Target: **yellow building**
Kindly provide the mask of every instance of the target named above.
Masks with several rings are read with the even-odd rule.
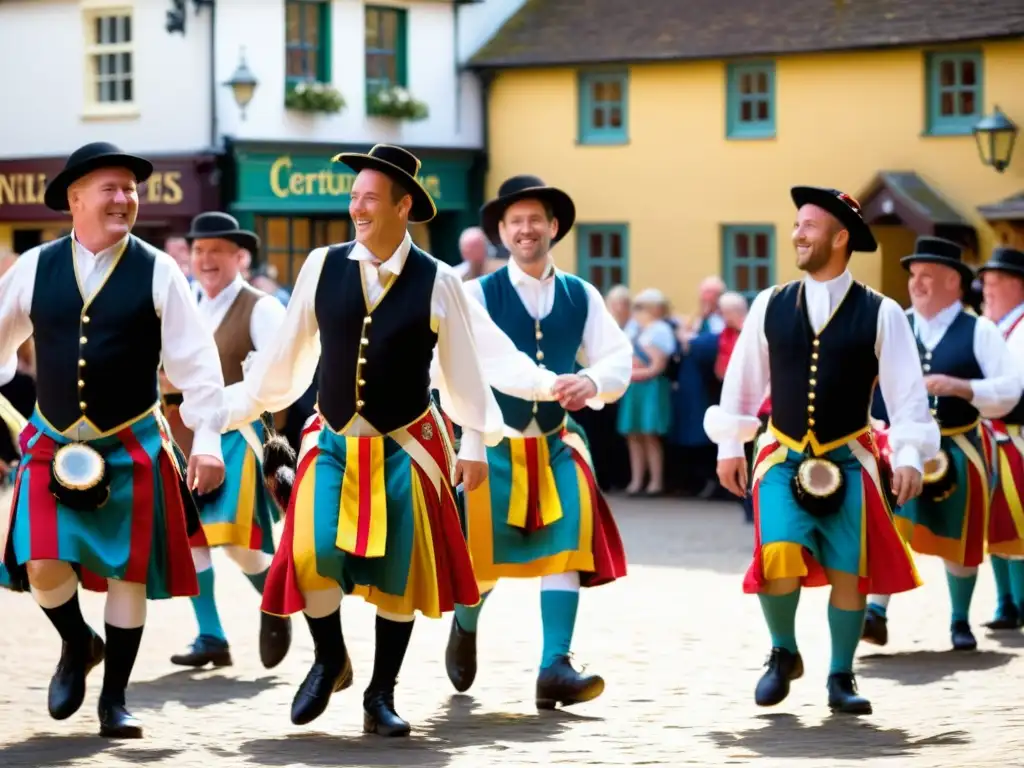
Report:
[[[635,290],[657,285],[683,312],[693,311],[697,283],[706,276],[720,273],[730,287],[754,296],[757,290],[798,276],[790,240],[794,211],[788,188],[799,183],[838,188],[858,198],[881,246],[878,254],[853,257],[854,275],[899,300],[906,300],[906,274],[898,264],[919,234],[936,234],[964,243],[975,262],[1002,241],[1024,246],[1024,149],[1020,145],[1002,174],[982,164],[972,127],[997,106],[1013,121],[1024,124],[1024,5],[1020,0],[977,0],[967,3],[903,0],[897,3],[823,0],[783,4],[752,0],[692,4],[673,0],[529,0],[470,61],[487,84],[488,197],[511,174],[533,173],[571,193],[578,207],[576,230],[557,248],[556,261],[604,288],[622,280]]]

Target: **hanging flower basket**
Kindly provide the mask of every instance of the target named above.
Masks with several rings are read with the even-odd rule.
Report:
[[[340,92],[331,85],[326,83],[304,81],[298,83],[287,91],[285,101],[286,108],[306,112],[317,112],[331,114],[341,111],[345,106],[345,101]]]
[[[389,86],[371,91],[368,98],[368,113],[373,116],[414,121],[426,119],[429,114],[428,106],[423,102],[416,99],[403,86]]]

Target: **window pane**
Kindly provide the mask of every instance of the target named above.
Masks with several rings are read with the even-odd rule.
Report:
[[[755,234],[754,241],[754,256],[760,259],[764,259],[768,258],[768,236],[763,233]]]
[[[603,81],[595,81],[591,86],[593,100],[598,102],[607,100],[608,96],[607,97],[606,83]]]
[[[766,121],[770,119],[769,102],[765,100],[759,100],[757,103],[757,121]]]
[[[953,61],[947,60],[940,61],[939,76],[939,82],[941,86],[951,86],[956,84],[956,65]]]
[[[120,74],[130,76],[132,73],[132,53],[128,52],[120,54],[120,66],[119,68]]]
[[[736,234],[734,241],[734,250],[736,258],[742,259],[746,259],[750,257],[750,247],[748,235],[744,234]]]
[[[319,29],[319,4],[313,3],[305,3],[303,8],[304,12],[303,42],[311,46],[318,47],[320,38]]]
[[[609,257],[615,259],[622,259],[622,241],[620,233],[611,233],[608,235],[609,253]]]
[[[975,62],[972,60],[963,60],[960,65],[960,85],[967,86],[973,86],[977,84]]]
[[[328,222],[328,236],[325,242],[333,244],[345,242],[348,238],[349,223],[347,219],[336,219]]]
[[[601,128],[605,127],[605,117],[604,110],[600,107],[595,107],[592,111],[592,126],[595,128]]]
[[[749,271],[744,267],[740,267],[734,270],[734,280],[735,290],[742,292],[746,292],[752,290],[749,279],[750,277]]]
[[[618,102],[622,100],[622,89],[621,82],[617,80],[607,82],[606,89],[607,95],[606,100]]]
[[[294,44],[301,41],[300,23],[301,13],[301,8],[295,3],[289,1],[286,5],[286,44]]]
[[[769,278],[769,270],[768,266],[758,266],[756,269],[756,290],[761,290],[770,287]]]
[[[120,40],[121,42],[130,43],[132,40],[132,22],[130,16],[122,16],[122,36]]]
[[[624,284],[623,272],[622,267],[614,266],[609,268],[609,272],[610,284],[613,285]]]
[[[743,122],[749,122],[753,121],[753,116],[752,103],[749,101],[743,100],[740,105],[740,120]]]
[[[604,288],[604,281],[605,269],[601,266],[592,266],[590,269],[589,281],[603,292]]]
[[[618,128],[622,128],[622,109],[618,106],[612,106],[609,111],[609,127]]]
[[[381,48],[393,51],[397,49],[398,29],[398,14],[392,11],[381,14]]]
[[[379,12],[375,10],[367,9],[365,19],[365,35],[366,37],[365,44],[367,48],[381,48],[379,31],[380,21],[380,16]]]
[[[598,233],[591,233],[589,237],[589,252],[588,254],[590,258],[600,258],[604,256],[604,243],[602,235]]]
[[[368,79],[381,80],[391,82],[395,82],[396,78],[396,64],[394,55],[383,53],[369,53],[366,57],[366,75]]]
[[[757,74],[757,83],[756,92],[759,94],[767,94],[769,90],[767,73],[762,71]]]
[[[305,56],[304,51],[298,48],[289,48],[286,52],[286,76],[290,78],[295,78],[300,79],[305,77]]]
[[[94,22],[94,39],[97,44],[100,44],[104,42],[103,18],[96,18]]]
[[[959,95],[959,114],[968,116],[975,114],[975,92],[972,90],[962,90]]]
[[[952,116],[956,114],[955,101],[955,94],[951,91],[946,91],[941,94],[940,105],[940,115],[945,116]]]
[[[746,95],[750,94],[752,91],[752,83],[751,76],[748,72],[740,75],[740,85],[739,89],[741,94]]]
[[[311,249],[310,240],[310,235],[311,223],[309,219],[303,218],[294,218],[292,221],[292,229],[291,250],[294,252],[307,252]]]

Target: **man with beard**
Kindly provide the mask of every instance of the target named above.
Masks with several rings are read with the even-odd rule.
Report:
[[[903,592],[920,585],[913,563],[893,524],[880,482],[868,415],[876,378],[891,407],[894,475],[893,490],[902,505],[921,492],[921,462],[937,451],[939,436],[929,411],[912,332],[900,306],[853,279],[848,268],[853,251],[874,252],[878,246],[854,199],[838,190],[797,186],[790,192],[798,211],[792,237],[803,279],[762,291],[754,301],[727,368],[720,405],[707,409],[704,429],[719,447],[718,475],[724,487],[739,497],[746,496],[748,469],[742,445],[752,439],[761,424],[756,415],[770,387],[772,419],[755,447],[752,490],[755,516],[755,556],[744,583],[744,591],[758,595],[772,643],[771,653],[754,695],[758,706],[775,706],[787,697],[791,682],[804,674],[796,638],[795,619],[801,587],[832,585],[828,611],[832,654],[827,686],[829,708],[840,713],[871,713],[871,703],[857,693],[852,664],[863,624],[867,591]]]
[[[476,636],[480,611],[499,578],[541,578],[541,613],[544,643],[536,686],[536,706],[545,709],[591,700],[603,693],[604,681],[599,675],[582,675],[572,667],[569,656],[581,586],[598,586],[625,575],[625,556],[615,523],[595,481],[588,451],[577,435],[567,430],[567,411],[618,400],[630,383],[633,351],[629,341],[607,309],[599,291],[581,279],[555,268],[548,250],[568,233],[575,219],[575,205],[565,192],[546,185],[538,177],[523,175],[505,180],[496,198],[481,209],[484,230],[495,245],[503,242],[512,255],[509,264],[491,275],[465,285],[469,297],[483,305],[497,326],[525,353],[535,356],[540,366],[560,375],[554,389],[560,403],[496,393],[505,424],[504,440],[487,451],[489,478],[466,494],[468,540],[481,597],[479,604],[463,603],[456,607],[446,654],[446,670],[457,691],[469,690],[477,671]],[[577,356],[582,348],[588,366],[574,373]]]
[[[141,738],[142,726],[126,709],[125,692],[141,641],[148,599],[195,595],[198,590],[188,542],[189,527],[199,527],[189,492],[210,493],[223,482],[220,436],[226,417],[222,375],[214,339],[200,318],[186,280],[173,259],[130,234],[138,213],[138,186],[152,174],[152,164],[101,141],[76,150],[45,190],[45,204],[54,211],[71,212],[72,234],[25,253],[0,282],[0,360],[7,360],[24,340],[34,333],[37,361],[38,406],[21,436],[22,454],[9,529],[1,545],[0,581],[17,590],[29,589],[63,640],[61,658],[49,686],[48,705],[51,717],[62,721],[77,712],[84,700],[86,675],[101,662],[106,662],[98,709],[101,736]],[[158,404],[158,368],[161,362],[171,383],[183,393],[181,417],[195,436],[186,478],[182,478]],[[87,589],[107,592],[105,642],[85,623],[78,601],[79,581]]]
[[[503,417],[487,384],[486,371],[476,348],[473,309],[455,272],[412,244],[408,222],[428,222],[437,214],[432,198],[417,180],[421,162],[403,148],[378,144],[367,154],[344,153],[335,158],[357,173],[348,208],[357,233],[355,241],[313,250],[302,267],[281,330],[269,346],[257,352],[243,382],[228,387],[232,426],[246,423],[263,411],[282,411],[307,390],[319,362],[318,412],[305,431],[291,504],[264,593],[263,611],[283,617],[303,610],[315,645],[314,663],[292,701],[292,723],[305,725],[324,713],[332,694],[353,684],[353,670],[344,644],[340,614],[342,592],[355,593],[377,606],[376,650],[372,674],[363,697],[364,731],[386,736],[406,736],[411,726],[396,713],[394,693],[417,611],[435,619],[458,603],[474,605],[479,597],[452,483],[475,489],[487,475],[485,445],[500,441]],[[517,383],[511,390],[524,396],[550,395],[555,378],[518,352],[503,380]],[[437,375],[447,414],[464,429],[457,461],[453,455],[451,438],[430,399],[431,370],[436,347]],[[315,435],[314,448],[304,438]]]
[[[264,444],[267,434],[260,419],[220,436],[226,467],[226,480],[214,494],[196,498],[204,532],[194,538],[192,549],[200,593],[191,599],[199,630],[188,651],[171,656],[171,663],[185,667],[230,666],[233,662],[217,606],[211,548],[219,548],[236,563],[259,594],[263,592],[274,548],[273,525],[281,516],[264,476]],[[284,320],[285,309],[278,300],[249,286],[241,277],[242,251],[257,252],[259,241],[255,233],[241,229],[237,220],[224,212],[207,212],[196,216],[186,237],[192,252],[192,271],[198,292],[199,311],[216,341],[225,383],[229,385],[243,380],[243,364],[255,350],[268,347]],[[285,658],[291,642],[290,619],[261,613],[259,656],[266,669],[274,668]],[[186,456],[191,452],[193,434],[182,424],[177,408],[169,407],[166,414],[176,441]]]
[[[921,497],[902,504],[896,512],[897,528],[916,553],[941,557],[944,561],[951,604],[950,638],[954,650],[973,650],[978,646],[968,619],[979,566],[983,560],[989,513],[989,480],[979,424],[979,418],[997,419],[1008,413],[1021,398],[1022,382],[1018,366],[994,323],[967,310],[961,300],[974,279],[973,270],[962,261],[962,250],[958,244],[940,238],[920,237],[913,253],[900,261],[910,274],[908,284],[912,307],[907,313],[917,339],[918,353],[931,408],[942,435],[939,454],[927,464]],[[883,645],[887,642],[887,593],[871,594],[863,638],[868,642]]]
[[[995,617],[984,626],[994,630],[1015,630],[1024,625],[1024,520],[1014,513],[1024,492],[1024,397],[1001,419],[984,420],[983,424],[987,434],[995,479],[989,515],[988,547],[998,595],[998,605]],[[1024,251],[1004,247],[995,249],[990,260],[979,269],[984,299],[985,316],[998,325],[1018,366],[1024,366],[1024,271]]]

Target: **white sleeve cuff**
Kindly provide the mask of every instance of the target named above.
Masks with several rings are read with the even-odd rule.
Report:
[[[205,455],[213,457],[222,462],[223,458],[221,447],[221,435],[214,430],[204,427],[194,431],[191,455]]]
[[[475,430],[463,428],[460,443],[460,448],[458,454],[458,459],[468,461],[483,462],[487,462],[486,449],[483,437],[481,433]]]

